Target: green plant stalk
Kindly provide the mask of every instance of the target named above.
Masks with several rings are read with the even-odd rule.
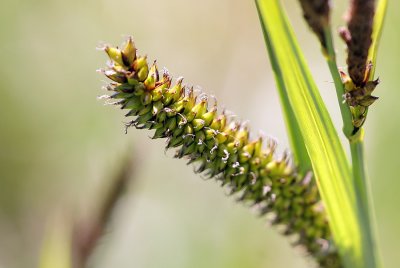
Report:
[[[368,253],[370,267],[379,267],[381,266],[378,249],[376,243],[375,233],[373,227],[372,208],[369,201],[369,185],[367,179],[367,175],[365,167],[364,154],[364,131],[362,127],[349,141],[350,145],[352,159],[353,175],[354,184],[356,191],[359,217],[363,219],[362,222],[365,236],[364,237],[363,251]]]
[[[338,103],[340,108],[343,124],[343,132],[348,139],[353,135],[353,130],[352,117],[349,106],[344,102],[344,96],[345,92],[344,88],[338,69],[336,61],[336,53],[335,53],[330,25],[326,25],[324,29],[325,38],[327,46],[327,50],[324,52],[329,69],[331,73],[332,78],[333,78],[337,96]]]
[[[365,179],[367,178],[366,174],[364,156],[363,134],[364,130],[361,128],[356,135],[349,139],[351,152],[353,169],[353,176],[356,189],[358,190],[360,199],[363,203],[368,204],[368,197],[366,183]]]
[[[376,223],[374,212],[373,203],[370,197],[371,197],[370,185],[366,171],[364,157],[364,134],[363,129],[360,129],[361,137],[351,143],[351,149],[353,161],[353,171],[355,175],[355,182],[362,183],[364,187],[362,188],[364,195],[365,205],[370,221],[369,220],[370,225],[368,227],[375,240],[371,241],[371,242],[375,248],[374,254],[379,266],[383,266],[380,258],[379,247],[377,246]],[[371,46],[369,50],[369,61],[373,64],[370,73],[370,80],[374,80],[375,71],[376,69],[377,55],[379,44],[381,37],[386,15],[388,3],[388,0],[379,0],[377,6],[374,20]]]
[[[352,116],[348,105],[343,100],[344,90],[344,86],[337,68],[336,59],[331,31],[329,25],[324,30],[327,45],[326,58],[332,77],[333,77],[339,105],[343,122],[343,131],[349,142],[352,161],[352,166],[353,180],[358,210],[358,214],[360,218],[364,236],[363,237],[363,249],[364,255],[368,257],[367,264],[370,265],[365,267],[378,267],[379,262],[377,257],[379,256],[375,242],[375,237],[374,232],[371,226],[371,221],[374,221],[371,217],[368,193],[368,185],[365,167],[363,137],[364,132],[363,128],[355,129],[352,123]],[[376,51],[374,55],[376,57]]]
[[[370,190],[364,157],[364,130],[362,127],[355,136],[349,139],[350,144],[353,169],[353,176],[355,187],[356,185],[358,199],[361,204],[360,211],[361,216],[367,219],[365,222],[365,227],[369,234],[368,239],[370,240],[369,243],[373,249],[372,253],[372,257],[374,257],[377,266],[382,266],[381,262],[379,258],[380,256],[376,242],[375,220],[372,202],[370,202]],[[377,54],[380,39],[386,14],[388,1],[386,0],[379,0],[374,18],[372,38],[372,43],[369,52],[369,60],[372,64],[369,80],[373,80],[375,75]]]

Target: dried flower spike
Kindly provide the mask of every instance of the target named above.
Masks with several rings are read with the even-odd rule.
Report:
[[[130,111],[125,115],[137,117],[126,126],[133,126],[139,129],[145,128],[156,130],[152,138],[166,138],[167,148],[178,148],[175,157],[180,158],[186,157],[190,163],[197,162],[197,170],[229,187],[231,193],[237,195],[239,201],[244,201],[258,208],[261,215],[269,214],[273,215],[271,223],[282,227],[282,234],[296,237],[296,245],[303,246],[321,267],[342,267],[337,252],[333,244],[328,222],[315,183],[310,174],[298,174],[286,153],[282,158],[277,158],[275,154],[276,142],[270,141],[264,147],[262,137],[251,140],[249,130],[246,124],[234,120],[223,112],[218,114],[216,102],[210,108],[207,96],[203,94],[196,95],[193,89],[185,86],[180,78],[174,83],[166,70],[161,75],[155,62],[150,68],[145,57],[136,55],[136,49],[130,37],[122,50],[109,47],[104,48],[111,61],[105,73],[112,81],[106,88],[112,92],[110,98],[119,100],[115,103]]]
[[[327,46],[325,38],[324,29],[326,27],[329,25],[330,9],[330,0],[299,0],[303,11],[303,17],[307,22],[310,27],[318,37],[320,41],[321,45],[324,49],[327,49]]]
[[[375,11],[375,0],[352,0],[350,8],[347,17],[347,28],[342,28],[339,32],[342,38],[346,42],[348,49],[348,55],[347,60],[349,77],[341,71],[342,80],[345,87],[345,100],[350,108],[352,116],[352,121],[354,128],[354,135],[365,122],[369,107],[379,98],[371,95],[374,90],[379,83],[379,79],[370,82],[370,73],[372,65],[368,60],[369,49],[372,43],[372,34],[373,22]]]
[[[372,37],[373,22],[375,11],[375,0],[352,0],[351,3],[350,9],[347,16],[348,23],[347,24],[347,29],[341,29],[341,35],[348,47],[348,56],[347,60],[349,76],[350,76],[354,84],[358,87],[362,87],[369,79],[368,74],[369,72],[368,54],[372,41]]]

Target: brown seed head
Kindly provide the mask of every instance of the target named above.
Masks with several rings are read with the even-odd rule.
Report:
[[[347,16],[348,20],[347,27],[347,31],[345,41],[348,47],[348,56],[347,61],[349,74],[355,85],[362,86],[369,80],[366,74],[368,67],[368,54],[372,41],[372,34],[373,22],[375,11],[375,0],[352,0],[351,3],[350,9]]]
[[[303,11],[303,15],[308,24],[312,29],[318,37],[320,41],[322,47],[326,48],[326,41],[324,37],[324,27],[329,24],[330,0],[299,0]]]

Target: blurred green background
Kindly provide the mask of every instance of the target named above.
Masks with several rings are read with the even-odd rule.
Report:
[[[160,66],[166,66],[175,77],[184,75],[186,83],[201,86],[205,92],[216,95],[220,105],[249,120],[255,133],[260,130],[279,140],[280,152],[288,145],[272,74],[253,1],[135,0],[35,0],[3,0],[0,12],[0,146],[0,267],[36,267],[48,223],[57,215],[67,218],[88,217],[124,155],[133,152],[137,160],[135,176],[89,263],[93,267],[310,267],[301,252],[291,249],[288,242],[247,208],[234,202],[214,181],[203,181],[185,162],[173,159],[173,152],[164,153],[164,141],[149,140],[150,132],[131,129],[125,136],[123,112],[95,98],[105,92],[100,90],[106,79],[94,71],[105,64],[106,56],[94,48],[102,41],[120,45],[126,35],[133,35],[140,53],[149,55],[150,60],[157,59]],[[376,212],[380,246],[385,267],[397,267],[400,235],[399,188],[400,116],[397,61],[399,57],[400,37],[398,28],[400,23],[400,2],[391,0],[378,58],[377,74],[382,82],[375,94],[381,98],[371,108],[366,126],[367,160]],[[297,1],[287,0],[285,4],[318,85],[336,124],[340,130],[340,119],[332,81],[316,40],[302,21]],[[343,25],[342,15],[347,1],[334,1],[334,28]],[[345,45],[338,39],[336,45],[341,66],[345,66]]]

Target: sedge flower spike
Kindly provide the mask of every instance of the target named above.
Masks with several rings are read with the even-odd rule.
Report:
[[[367,80],[368,82],[369,65],[367,61],[369,49],[372,43],[373,22],[375,11],[375,0],[352,0],[351,2],[349,11],[347,17],[347,29],[343,27],[340,31],[341,36],[347,44],[348,50],[348,55],[347,62],[349,75],[355,85],[359,87],[364,85]]]
[[[322,267],[341,267],[341,263],[334,245],[326,214],[315,183],[310,173],[306,174],[299,174],[287,153],[279,159],[275,154],[276,143],[270,140],[264,147],[262,137],[251,140],[248,125],[235,120],[223,112],[218,114],[216,100],[211,106],[206,94],[196,94],[194,90],[184,85],[181,77],[174,82],[167,71],[160,73],[155,62],[150,66],[147,62],[147,58],[136,54],[136,47],[130,37],[121,50],[110,46],[104,48],[110,59],[107,70],[102,71],[112,82],[105,88],[112,92],[109,98],[116,100],[112,103],[129,111],[125,116],[136,118],[127,124],[127,127],[154,130],[153,138],[165,138],[167,148],[177,148],[175,158],[188,158],[189,163],[196,163],[196,171],[219,181],[231,191],[239,200],[256,207],[261,215],[269,214],[273,225],[277,225],[284,235],[290,236],[296,241],[292,244],[305,248],[308,253]]]
[[[330,15],[330,0],[299,0],[303,13],[303,17],[307,22],[309,26],[317,36],[320,42],[323,49],[327,50],[327,45],[324,33],[325,29],[324,28],[329,25]]]
[[[372,63],[368,62],[368,57],[369,51],[372,41],[373,24],[375,12],[375,0],[352,0],[347,17],[347,28],[341,28],[339,32],[346,44],[348,49],[347,65],[348,63],[348,76],[341,71],[341,75],[345,90],[345,94],[344,98],[350,108],[352,115],[352,122],[355,129],[354,134],[362,127],[366,119],[368,111],[368,107],[376,101],[378,97],[371,95],[374,90],[379,83],[379,79],[371,81],[370,72],[372,67]]]

